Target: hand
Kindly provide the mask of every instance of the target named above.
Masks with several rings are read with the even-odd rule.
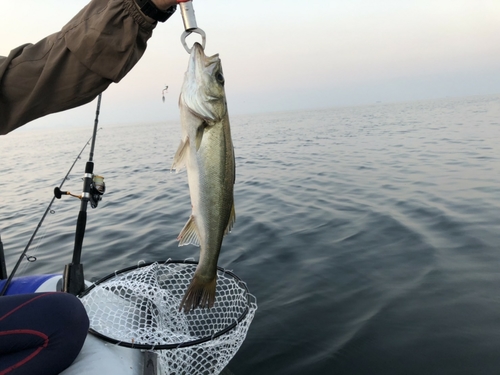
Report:
[[[163,10],[165,10],[177,4],[177,0],[152,0],[152,2],[156,5],[158,9]]]

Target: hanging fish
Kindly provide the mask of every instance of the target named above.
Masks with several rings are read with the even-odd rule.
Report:
[[[200,246],[200,259],[192,280],[182,300],[179,308],[187,312],[197,307],[212,307],[215,301],[217,263],[224,235],[230,231],[235,220],[233,190],[235,179],[235,159],[230,129],[221,62],[217,54],[207,58],[201,45],[196,42],[191,51],[188,67],[182,88],[179,103],[181,117],[182,139],[173,161],[172,169],[179,170],[186,166],[187,171],[192,210],[191,216],[178,236],[179,246],[190,244]]]

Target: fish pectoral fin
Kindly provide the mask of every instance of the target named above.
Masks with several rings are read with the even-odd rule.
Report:
[[[201,145],[205,129],[208,125],[205,121],[198,127],[196,134],[196,151],[198,151]]]
[[[181,142],[176,152],[171,168],[171,170],[176,170],[174,171],[178,172],[183,168],[186,166],[186,157],[188,153],[189,147],[189,139],[187,136],[185,140],[181,140]]]
[[[179,246],[182,246],[190,244],[197,246],[201,245],[199,239],[198,230],[192,214],[177,238],[179,242]]]
[[[231,232],[231,230],[236,220],[236,218],[234,202],[233,203],[229,220],[225,231],[224,234],[225,235]]]

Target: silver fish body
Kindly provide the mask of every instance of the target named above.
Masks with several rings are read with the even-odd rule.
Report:
[[[187,312],[197,307],[212,307],[215,299],[217,264],[224,235],[230,231],[235,220],[233,190],[235,179],[235,160],[228,115],[221,62],[218,55],[207,57],[200,44],[196,43],[192,49],[180,96],[179,103],[181,117],[182,137],[181,143],[174,157],[172,168],[177,171],[186,166],[187,171],[192,210],[191,216],[178,236],[179,246],[190,244],[200,246],[200,259],[194,275],[179,308]]]

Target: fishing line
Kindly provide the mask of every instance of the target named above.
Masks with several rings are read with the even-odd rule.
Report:
[[[49,230],[49,229],[53,227],[53,220],[48,220],[43,227],[43,231],[37,237],[33,250],[30,251],[30,253],[25,255],[26,262],[24,262],[24,265],[18,269],[19,274],[24,274],[30,263],[37,262],[37,254],[39,249],[42,245]],[[49,213],[53,214],[56,212],[50,209]]]
[[[29,258],[26,254],[32,243],[37,233],[50,210],[53,203],[56,198],[55,194],[51,200],[42,217],[35,229],[23,252],[21,254],[9,277],[3,287],[2,291],[0,292],[0,296],[4,295],[22,261],[26,257],[27,260]],[[94,137],[94,133],[86,143],[76,158],[59,186],[59,191],[65,182],[68,178],[72,170],[76,163],[81,157],[82,153],[89,144]],[[102,128],[96,130],[95,133],[102,129]],[[101,96],[99,95],[99,101]]]

